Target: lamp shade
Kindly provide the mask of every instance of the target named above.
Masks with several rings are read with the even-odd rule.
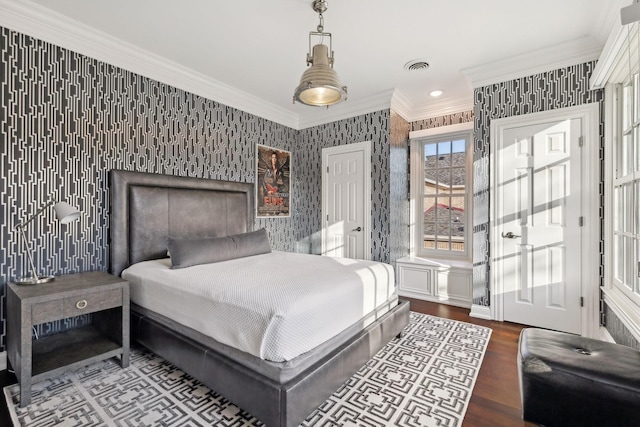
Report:
[[[347,96],[347,88],[340,83],[339,78],[334,69],[330,66],[327,46],[323,44],[318,44],[313,47],[312,54],[312,66],[307,69],[303,74],[299,84],[294,93],[294,100],[310,106],[328,106],[346,100]]]
[[[80,212],[69,204],[65,202],[57,202],[54,206],[55,213],[57,220],[63,224],[67,224],[78,219],[80,216]]]

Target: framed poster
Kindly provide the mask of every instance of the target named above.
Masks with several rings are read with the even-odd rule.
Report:
[[[257,144],[256,155],[257,159],[256,164],[256,217],[286,217],[290,216],[290,174],[291,152]]]

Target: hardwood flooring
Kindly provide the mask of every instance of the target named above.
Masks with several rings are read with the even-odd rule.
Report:
[[[537,424],[523,422],[520,415],[521,411],[516,360],[518,337],[523,326],[511,323],[490,321],[473,318],[468,315],[469,309],[460,308],[413,299],[409,299],[411,303],[411,310],[418,312],[484,326],[492,328],[492,335],[473,392],[462,427],[533,427]],[[0,426],[11,426],[4,397],[0,406]],[[15,376],[3,370],[0,374],[0,388],[15,382]]]
[[[411,310],[417,312],[484,326],[492,329],[492,334],[473,392],[462,427],[533,427],[537,424],[522,421],[517,366],[517,349],[520,332],[525,326],[507,322],[489,321],[470,317],[467,309],[413,299],[409,299],[411,303]]]

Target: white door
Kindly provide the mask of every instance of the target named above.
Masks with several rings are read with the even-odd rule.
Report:
[[[324,149],[323,158],[323,255],[359,259],[368,259],[370,252],[369,246],[370,226],[370,143],[366,142]]]
[[[581,119],[562,119],[505,128],[494,150],[497,177],[496,182],[496,233],[497,241],[495,245],[497,274],[502,276],[502,294],[504,320],[540,327],[580,334],[582,330],[581,294],[582,290],[581,241]]]

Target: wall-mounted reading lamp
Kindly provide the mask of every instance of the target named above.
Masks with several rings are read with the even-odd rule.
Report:
[[[52,276],[42,276],[38,275],[35,265],[31,248],[27,240],[25,232],[25,227],[52,205],[54,205],[56,219],[64,225],[80,218],[80,212],[66,202],[57,202],[52,198],[41,208],[37,212],[15,227],[20,236],[26,251],[31,268],[32,273],[32,277],[25,277],[15,280],[15,283],[21,285],[32,285],[50,282],[55,278]]]

